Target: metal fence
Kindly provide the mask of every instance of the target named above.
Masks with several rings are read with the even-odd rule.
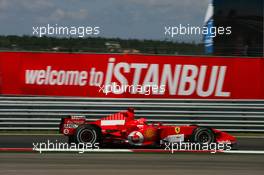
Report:
[[[166,124],[176,125],[195,124],[202,126],[210,126],[224,131],[235,132],[264,132],[264,100],[257,101],[225,100],[191,100],[169,99],[132,99],[92,98],[36,97],[26,97],[4,96],[0,96],[0,130],[57,130],[61,118],[70,115],[85,115],[88,120],[94,120],[107,115],[112,114],[121,110],[125,110],[129,107],[135,107],[136,118],[144,117],[153,122],[163,122]]]

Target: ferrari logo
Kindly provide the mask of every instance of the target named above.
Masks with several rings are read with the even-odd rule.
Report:
[[[175,127],[175,130],[176,134],[180,133],[180,127]]]

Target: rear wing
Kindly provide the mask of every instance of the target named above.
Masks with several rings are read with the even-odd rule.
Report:
[[[80,125],[85,123],[86,121],[86,117],[84,116],[69,116],[71,117],[62,118],[60,124],[59,128],[59,132],[65,135],[73,135],[74,133],[76,128]]]

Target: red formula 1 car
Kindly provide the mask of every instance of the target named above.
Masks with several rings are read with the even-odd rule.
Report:
[[[131,107],[126,111],[117,113],[95,121],[91,122],[87,122],[85,116],[72,116],[68,118],[63,118],[60,125],[60,132],[69,137],[69,142],[82,143],[98,143],[103,145],[110,144],[118,144],[130,146],[161,146],[168,142],[170,143],[179,142],[211,143],[226,143],[235,144],[237,140],[233,136],[225,132],[220,131],[215,129],[204,127],[200,127],[196,125],[174,126],[163,125],[160,123],[156,123],[148,124],[145,118],[135,119],[134,116],[134,111]]]

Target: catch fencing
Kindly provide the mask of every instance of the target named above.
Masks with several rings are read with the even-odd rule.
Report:
[[[185,125],[196,124],[202,126],[208,126],[219,129],[223,131],[236,132],[264,132],[264,100],[198,100],[190,99],[186,100],[178,99],[157,99],[105,98],[92,98],[48,97],[12,96],[0,96],[0,130],[58,130],[58,128],[61,118],[72,115],[85,115],[88,121],[92,121],[100,118],[131,107],[135,108],[135,112],[136,118],[145,117],[151,122],[162,122],[166,125]]]

